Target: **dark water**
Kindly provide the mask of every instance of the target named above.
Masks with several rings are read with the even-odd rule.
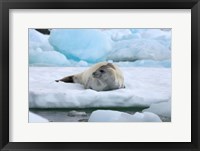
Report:
[[[93,111],[102,109],[103,110],[113,110],[125,112],[130,114],[134,114],[136,112],[143,112],[141,111],[146,108],[141,107],[133,108],[128,107],[126,108],[80,108],[62,109],[30,109],[30,111],[43,117],[47,119],[51,122],[87,122],[90,116]],[[171,120],[172,119],[165,117],[160,117],[163,122],[170,122]]]

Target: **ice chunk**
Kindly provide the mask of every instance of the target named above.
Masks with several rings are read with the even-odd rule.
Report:
[[[49,44],[48,40],[49,36],[48,35],[44,35],[33,29],[29,29],[29,64],[32,66],[58,66],[69,65],[70,63],[64,55],[56,51],[54,51],[53,47]]]
[[[30,112],[29,113],[29,123],[33,123],[37,122],[39,123],[43,123],[50,122],[48,120],[34,113]]]
[[[157,40],[162,44],[168,48],[170,49],[171,47],[171,29],[148,29],[150,30],[146,30],[141,33],[141,37],[147,39],[152,39]]]
[[[102,31],[105,31],[103,32],[110,36],[110,38],[114,41],[116,41],[128,39],[135,38],[130,29],[106,29]]]
[[[109,55],[108,54],[107,60],[120,61],[131,61],[148,59],[149,60],[166,60],[171,58],[171,53],[169,49],[163,45],[161,44],[156,40],[138,39],[133,39],[135,40],[130,40],[119,42],[117,42],[114,49],[116,50]]]
[[[144,109],[143,112],[151,112],[156,114],[159,115],[166,117],[171,117],[171,99],[170,101],[157,103],[156,104],[152,104],[148,109]]]
[[[152,39],[156,40],[162,44],[166,47],[170,49],[171,49],[171,40],[172,32],[171,28],[164,28],[158,29],[160,28],[150,29],[139,29],[133,28],[129,30],[131,31],[133,35],[138,35],[138,38],[147,39]]]
[[[54,48],[58,51],[62,53],[67,57],[69,58],[77,61],[82,60],[89,62],[96,62],[102,60],[104,60],[105,56],[109,53],[109,51],[111,48],[110,40],[108,36],[106,34],[99,30],[95,29],[52,29],[51,32],[50,36],[49,41]]]
[[[48,35],[44,35],[37,31],[33,29],[29,29],[29,33],[28,31],[29,37],[29,49],[33,49],[34,50],[39,48],[44,51],[54,51],[53,47],[49,44],[48,40],[49,36]]]
[[[88,121],[91,122],[162,122],[160,118],[156,114],[147,112],[141,113],[137,112],[133,115],[126,113],[118,111],[108,110],[99,110],[92,112],[92,113]]]
[[[40,66],[66,66],[70,64],[70,63],[66,58],[65,56],[58,52],[54,51],[44,51],[39,48],[35,49],[36,50],[30,49],[29,52],[29,64],[32,65],[37,66],[35,65]]]
[[[28,31],[29,37],[29,41],[33,42],[37,42],[38,43],[46,41],[46,39],[49,39],[46,37],[49,37],[42,34],[34,29],[29,29]]]
[[[89,65],[89,63],[85,61],[82,60],[78,62],[75,62],[74,66],[79,67],[88,67]]]

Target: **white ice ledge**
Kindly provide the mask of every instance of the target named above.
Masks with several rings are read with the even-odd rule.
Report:
[[[139,68],[125,67],[121,68],[124,74],[126,88],[111,91],[97,92],[93,90],[88,89],[84,89],[83,85],[71,83],[55,82],[55,79],[59,79],[64,76],[69,75],[83,71],[86,68],[80,67],[29,67],[29,108],[74,108],[97,107],[134,107],[138,106],[143,107],[150,106],[151,104],[168,101],[171,97],[171,69],[161,68]]]

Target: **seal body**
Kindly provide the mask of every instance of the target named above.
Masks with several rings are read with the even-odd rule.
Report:
[[[105,91],[117,89],[126,87],[124,85],[124,78],[122,73],[120,69],[115,65],[111,63],[103,62],[101,62],[94,65],[88,69],[81,73],[73,75],[68,76],[56,81],[56,82],[63,81],[61,82],[74,83],[79,83],[83,85],[87,89],[92,89],[98,91]]]

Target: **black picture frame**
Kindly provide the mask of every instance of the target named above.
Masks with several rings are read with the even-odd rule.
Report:
[[[94,0],[96,1],[90,0],[0,0],[0,31],[1,35],[0,39],[0,91],[0,139],[0,147],[2,151],[13,150],[11,151],[40,150],[122,150],[147,151],[151,150],[176,151],[200,151],[200,110],[199,93],[198,92],[200,84],[199,75],[200,77],[200,64],[199,66],[200,53],[200,4],[199,0]],[[191,129],[191,135],[192,137],[191,142],[138,142],[137,143],[123,142],[119,143],[115,142],[97,142],[91,143],[75,142],[71,143],[67,142],[55,142],[51,143],[45,142],[9,142],[9,72],[9,9],[191,9],[191,50],[192,55],[191,70],[192,68],[191,77],[191,86],[192,98],[191,96],[192,104],[191,108],[192,114]]]

